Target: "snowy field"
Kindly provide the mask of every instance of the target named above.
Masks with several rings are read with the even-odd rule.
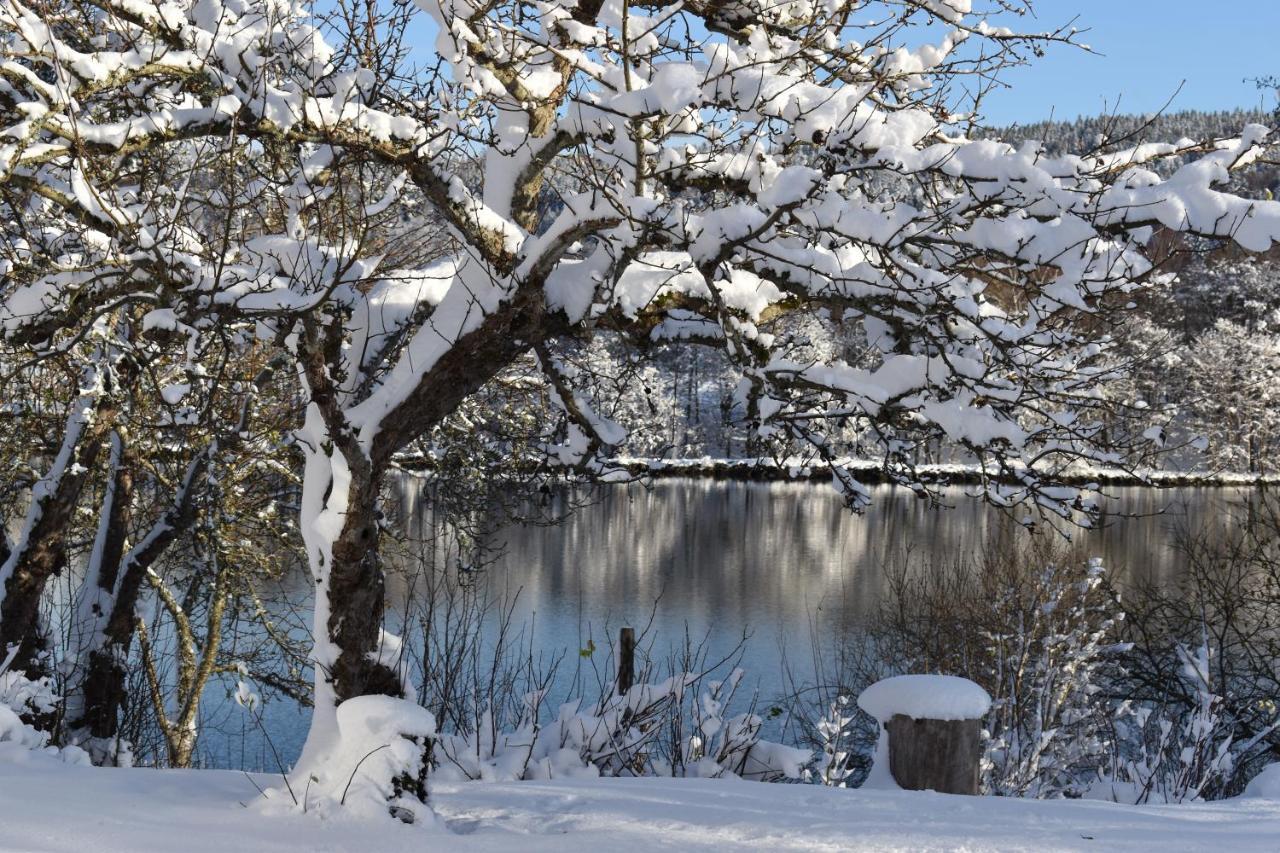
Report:
[[[721,780],[616,779],[569,782],[474,783],[436,786],[434,795],[441,826],[410,828],[395,823],[263,814],[251,805],[258,795],[253,782],[243,774],[226,771],[119,770],[37,763],[0,765],[0,851],[20,853],[77,853],[341,851],[518,851],[738,850],[1160,850],[1275,851],[1280,848],[1280,800],[1246,798],[1201,805],[1130,807],[1091,801],[1042,801],[962,797],[899,791],[866,791]],[[272,785],[270,777],[257,777],[258,784]]]

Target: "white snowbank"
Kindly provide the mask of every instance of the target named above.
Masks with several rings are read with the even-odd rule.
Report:
[[[1251,797],[1262,798],[1280,801],[1280,761],[1269,765],[1263,769],[1261,773],[1250,782],[1245,791],[1245,797]]]
[[[619,779],[437,784],[431,794],[440,819],[429,827],[406,827],[388,818],[357,819],[348,814],[265,814],[250,807],[273,779],[225,771],[169,771],[73,767],[51,763],[0,766],[0,851],[28,853],[227,853],[300,853],[304,851],[402,853],[440,850],[455,853],[583,853],[645,851],[829,850],[1106,851],[1275,851],[1280,832],[1280,802],[1250,798],[1194,805],[1138,807],[1083,800],[1031,801],[1008,798],[958,797],[925,792],[873,791],[724,780]]]
[[[974,682],[960,677],[940,675],[903,675],[882,680],[865,689],[858,698],[858,706],[882,723],[899,714],[915,719],[960,720],[981,719],[990,708],[991,700],[987,692]]]

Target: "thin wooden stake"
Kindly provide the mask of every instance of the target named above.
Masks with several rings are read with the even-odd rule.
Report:
[[[623,626],[620,630],[619,639],[619,661],[617,673],[617,695],[625,695],[634,683],[634,672],[635,632],[633,628]]]

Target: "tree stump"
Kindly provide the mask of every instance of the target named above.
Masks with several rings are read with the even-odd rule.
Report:
[[[981,720],[952,720],[916,719],[897,713],[885,725],[889,740],[889,770],[900,788],[911,790],[933,790],[942,793],[976,795],[979,789],[981,746]]]

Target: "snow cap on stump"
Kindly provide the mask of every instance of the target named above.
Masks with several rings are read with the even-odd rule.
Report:
[[[970,680],[954,676],[917,674],[892,677],[873,684],[861,693],[857,701],[860,708],[884,724],[898,714],[917,720],[966,720],[981,719],[990,708],[991,699],[985,690]]]

